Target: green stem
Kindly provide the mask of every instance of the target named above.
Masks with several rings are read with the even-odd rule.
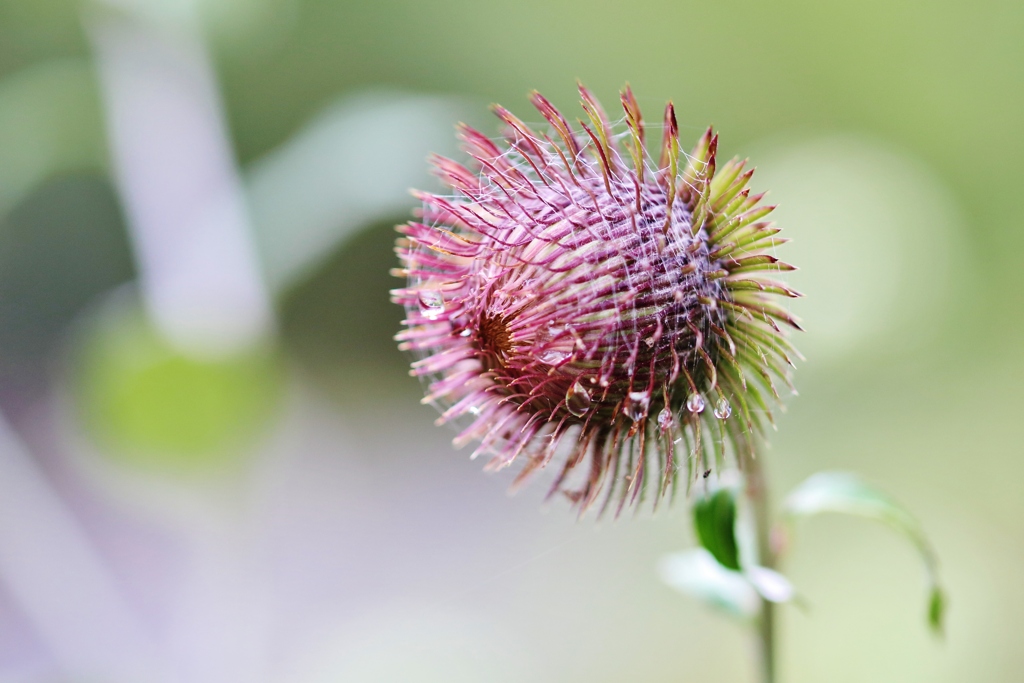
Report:
[[[775,559],[770,542],[770,516],[767,483],[761,458],[751,455],[743,464],[746,477],[746,494],[751,502],[755,519],[758,559],[759,565],[774,569]],[[776,683],[774,604],[762,598],[760,618],[757,625],[757,635],[762,683]]]

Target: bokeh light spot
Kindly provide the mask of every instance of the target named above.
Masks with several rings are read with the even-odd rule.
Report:
[[[754,177],[760,188],[770,188],[769,203],[778,204],[774,217],[793,241],[777,251],[782,260],[800,265],[800,270],[787,275],[788,282],[807,296],[792,303],[790,308],[803,319],[807,332],[799,341],[800,348],[811,361],[833,362],[854,353],[878,349],[882,343],[901,351],[919,344],[938,327],[951,291],[954,247],[962,228],[960,212],[951,194],[924,164],[869,137],[838,135],[801,141],[770,142],[752,156],[759,168]]]
[[[282,392],[283,377],[277,356],[271,348],[263,346],[227,358],[201,359],[183,355],[158,336],[135,304],[117,300],[100,312],[80,337],[76,355],[77,403],[86,425],[96,438],[110,447],[110,456],[129,465],[171,471],[191,471],[215,469],[239,458],[272,415]]]

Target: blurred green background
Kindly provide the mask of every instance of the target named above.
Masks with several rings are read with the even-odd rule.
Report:
[[[663,587],[654,571],[660,556],[693,543],[683,506],[630,519],[576,522],[566,504],[540,505],[540,489],[507,499],[508,476],[481,474],[438,428],[393,341],[403,311],[388,302],[394,225],[410,214],[406,187],[427,185],[426,152],[454,153],[450,126],[461,118],[496,134],[485,105],[498,101],[532,123],[525,93],[535,88],[576,117],[575,79],[582,79],[610,108],[628,81],[651,122],[672,98],[687,146],[711,123],[720,131],[723,154],[750,156],[792,242],[779,255],[801,267],[791,282],[809,295],[794,306],[809,329],[797,342],[807,357],[767,458],[776,497],[821,468],[857,471],[916,512],[937,548],[951,599],[947,637],[939,643],[924,629],[924,584],[914,555],[879,525],[836,518],[806,523],[785,568],[811,609],[781,609],[781,668],[784,681],[1014,681],[1023,679],[1024,449],[1018,422],[1024,407],[1024,222],[1019,209],[1024,151],[1024,6],[1019,2],[550,2],[267,0],[0,0],[0,404],[10,424],[1,444],[22,454],[8,472],[0,523],[0,680],[365,681],[649,681],[752,680],[749,646],[738,627]],[[129,143],[162,136],[158,127],[132,138],[131,109],[118,109],[118,68],[147,68],[149,57],[196,86],[215,137],[227,152],[224,177],[239,187],[242,264],[253,262],[270,312],[271,322],[225,352],[202,355],[159,322],[159,279],[146,279],[181,236],[165,229],[161,250],[147,252]],[[147,656],[123,656],[134,631],[143,633]],[[161,104],[169,125],[190,119]]]

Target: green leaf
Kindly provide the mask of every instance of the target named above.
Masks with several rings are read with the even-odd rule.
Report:
[[[693,517],[697,536],[701,544],[723,567],[733,570],[740,570],[739,553],[735,530],[737,505],[736,500],[736,493],[732,488],[722,487],[705,496],[697,499],[693,506]]]
[[[783,511],[786,520],[790,522],[798,518],[807,517],[829,512],[847,514],[877,520],[884,523],[908,539],[916,548],[925,566],[930,586],[930,595],[928,607],[928,623],[934,632],[941,634],[945,607],[945,597],[939,584],[937,558],[918,521],[900,505],[888,496],[852,474],[839,472],[823,472],[811,476],[793,491],[786,500]]]

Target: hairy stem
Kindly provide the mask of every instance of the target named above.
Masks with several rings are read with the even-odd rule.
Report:
[[[775,560],[770,541],[770,522],[767,484],[762,458],[754,456],[747,458],[744,467],[746,478],[746,493],[752,504],[755,519],[758,557],[758,564],[768,568],[774,568]],[[769,601],[762,598],[760,618],[757,625],[757,634],[762,683],[776,683],[774,609],[774,605]]]

